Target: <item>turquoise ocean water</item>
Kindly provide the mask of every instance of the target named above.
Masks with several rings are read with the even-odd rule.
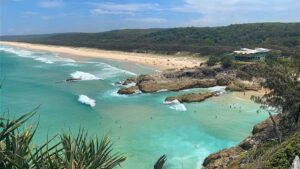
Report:
[[[128,159],[121,167],[125,169],[152,169],[156,160],[163,154],[168,155],[167,169],[199,169],[205,157],[211,153],[236,144],[250,134],[253,125],[266,118],[266,114],[256,114],[259,106],[250,101],[236,96],[231,93],[226,93],[219,97],[215,97],[201,103],[166,105],[163,101],[168,96],[196,91],[224,90],[220,87],[207,89],[196,89],[177,92],[160,92],[152,94],[135,94],[131,96],[121,96],[116,93],[120,86],[114,85],[114,82],[123,80],[127,77],[134,75],[154,72],[156,70],[135,64],[115,61],[96,59],[74,59],[74,58],[47,52],[38,52],[5,46],[0,46],[0,56],[1,80],[4,76],[6,79],[0,94],[1,114],[9,111],[11,116],[18,116],[35,108],[40,105],[37,116],[30,122],[40,121],[36,137],[34,141],[38,144],[62,131],[76,133],[80,127],[87,129],[91,135],[96,135],[100,137],[106,134],[113,140],[116,150],[124,152]],[[79,95],[84,95],[96,101],[96,105],[92,107],[78,101]],[[62,82],[73,75],[85,77],[85,81],[69,83]]]

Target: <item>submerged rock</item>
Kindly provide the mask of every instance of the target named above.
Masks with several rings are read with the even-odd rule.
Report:
[[[120,94],[133,94],[137,92],[138,91],[138,87],[136,86],[131,86],[133,87],[124,88],[126,87],[119,89],[117,93]]]
[[[71,78],[73,77],[66,79],[66,82],[70,82],[77,81],[81,80],[81,78]]]
[[[211,97],[215,95],[212,93],[191,93],[189,94],[185,94],[177,96],[171,96],[166,98],[165,100],[166,102],[170,102],[176,100],[177,100],[181,103],[186,102],[188,103],[193,102],[200,102],[206,100],[206,99]]]
[[[123,85],[127,85],[133,83],[137,83],[137,77],[135,76],[133,76],[128,78],[121,84]]]

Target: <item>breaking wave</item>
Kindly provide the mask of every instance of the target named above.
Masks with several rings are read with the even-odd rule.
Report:
[[[78,101],[84,104],[86,104],[92,107],[95,107],[96,105],[96,101],[93,99],[92,99],[85,95],[80,95],[78,99]]]
[[[97,80],[102,79],[92,74],[80,71],[75,71],[77,72],[74,72],[70,74],[72,78],[83,80]]]
[[[101,71],[102,72],[98,75],[104,79],[115,77],[119,75],[130,75],[135,76],[136,74],[132,72],[118,68],[115,67],[105,63],[98,63],[97,67],[98,66],[99,66],[103,67]]]
[[[171,101],[165,101],[164,104],[171,105],[168,107],[177,111],[186,111],[187,110],[184,104],[180,103],[178,100],[175,100]]]
[[[56,62],[66,62],[70,63],[77,62],[74,60],[69,58],[65,58],[61,57],[56,54],[49,53],[45,52],[35,52],[23,49],[16,48],[3,46],[0,46],[0,51],[4,51],[10,53],[12,53],[20,57],[26,58],[30,58],[35,60],[38,61],[48,64],[52,64]]]
[[[226,92],[225,88],[227,87],[223,86],[214,86],[216,87],[212,87],[208,88],[209,91],[214,92]]]

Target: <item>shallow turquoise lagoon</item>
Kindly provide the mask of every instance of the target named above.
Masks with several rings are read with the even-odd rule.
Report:
[[[40,105],[37,116],[30,123],[39,122],[37,135],[34,141],[38,144],[62,131],[76,133],[80,127],[87,129],[91,135],[96,135],[100,137],[106,134],[112,138],[116,150],[125,153],[128,159],[121,167],[125,169],[152,169],[156,160],[163,154],[168,155],[167,169],[198,169],[206,156],[211,153],[238,143],[250,133],[253,125],[266,118],[266,114],[256,114],[259,106],[251,101],[240,98],[230,93],[226,93],[219,97],[215,97],[201,103],[178,105],[167,105],[163,102],[165,97],[179,93],[171,92],[162,92],[151,94],[137,94],[130,96],[121,96],[116,93],[120,86],[114,85],[114,82],[120,81],[130,76],[134,75],[154,72],[156,70],[135,64],[99,59],[75,59],[53,53],[43,52],[37,52],[5,46],[0,46],[1,78],[6,77],[0,97],[1,114],[5,114],[9,111],[11,116],[18,116],[35,108]],[[96,101],[96,106],[92,107],[78,101],[79,95],[85,95]],[[83,76],[88,80],[66,84],[64,80],[72,76]],[[223,90],[223,87],[206,89],[196,89],[179,92],[186,93],[194,91]]]

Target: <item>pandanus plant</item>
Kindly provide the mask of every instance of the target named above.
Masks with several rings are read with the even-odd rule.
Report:
[[[73,169],[112,169],[119,165],[123,162],[126,158],[121,155],[123,154],[115,153],[113,155],[112,150],[113,152],[112,144],[108,137],[103,137],[101,141],[96,137],[92,140],[88,140],[88,134],[85,130],[80,130],[77,136],[73,137],[65,133],[61,135],[61,141],[63,148],[63,157],[61,163],[64,167],[64,168]]]
[[[167,156],[166,155],[162,155],[156,162],[154,166],[154,169],[163,169],[164,165],[165,164],[167,160]]]
[[[74,137],[68,134],[64,133],[60,135],[59,139],[55,139],[58,137],[53,137],[40,146],[33,146],[32,141],[37,129],[37,125],[21,128],[24,123],[34,115],[36,114],[36,109],[14,120],[4,118],[0,118],[0,168],[7,169],[62,169],[112,169],[119,165],[127,159],[122,155],[124,154],[113,153],[113,146],[108,137],[104,137],[100,140],[96,137],[90,140],[87,132],[83,130],[79,130],[79,133]]]

